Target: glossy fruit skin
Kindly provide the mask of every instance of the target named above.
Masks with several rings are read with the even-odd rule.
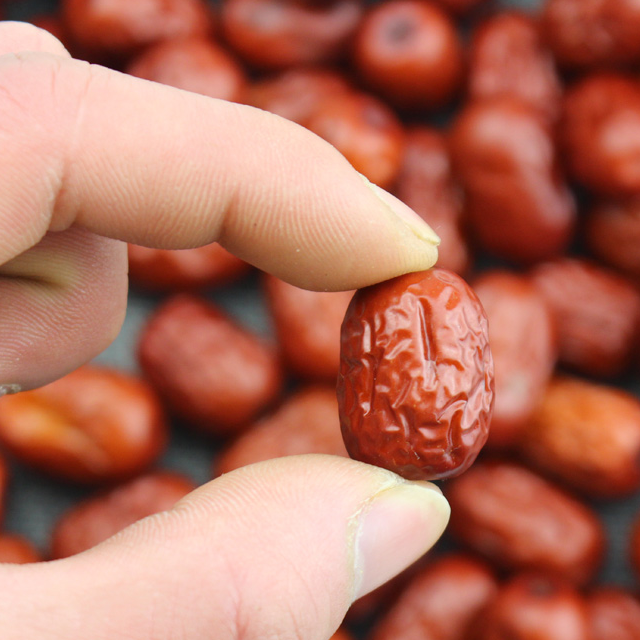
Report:
[[[249,264],[238,258],[215,242],[201,247],[181,250],[169,250],[144,247],[132,244],[128,244],[129,274],[132,285],[144,290],[162,292],[185,291],[216,287],[231,283],[247,273],[251,268]]]
[[[307,4],[290,0],[226,0],[221,7],[221,24],[224,36],[230,47],[242,58],[256,68],[275,70],[310,64],[317,64],[332,61],[342,55],[362,16],[363,8],[361,0],[336,0],[329,3]]]
[[[426,126],[413,126],[406,131],[403,160],[394,191],[396,196],[420,215],[437,233],[441,241],[438,247],[438,266],[463,275],[469,268],[472,260],[463,227],[463,205],[461,191],[453,176],[451,161],[446,138],[440,131]]]
[[[412,579],[391,608],[375,625],[371,640],[463,640],[474,627],[478,615],[494,597],[498,589],[497,579],[484,563],[462,553],[453,553],[437,558],[428,564]]]
[[[125,71],[131,75],[219,99],[242,103],[245,99],[247,82],[244,71],[231,55],[210,39],[201,37],[180,38],[159,42],[147,48],[129,63]]]
[[[305,126],[318,104],[340,93],[351,91],[352,89],[346,79],[338,72],[320,67],[304,67],[287,70],[275,76],[264,79],[254,84],[250,88],[248,101],[251,105],[281,116]]]
[[[267,274],[263,278],[263,286],[283,361],[291,373],[304,379],[336,381],[340,364],[340,328],[347,308],[353,296],[354,291],[338,292],[318,292],[301,289]]]
[[[567,168],[571,175],[591,191],[615,198],[633,196],[640,191],[640,98],[640,83],[630,77],[612,73],[605,73],[588,76],[567,89],[563,103],[563,111],[559,131]]]
[[[160,471],[142,476],[103,494],[89,498],[77,504],[63,514],[54,527],[51,540],[51,558],[63,558],[82,552],[100,543],[136,521],[153,514],[170,509],[174,504],[188,493],[195,489],[194,483],[176,472]]]
[[[619,201],[603,201],[595,204],[590,211],[586,221],[585,230],[588,245],[592,253],[606,264],[623,272],[636,281],[640,281],[640,253],[637,249],[640,245],[640,199],[632,198]]]
[[[221,453],[215,462],[215,475],[220,475],[250,464],[283,456],[316,453],[348,457],[341,435],[337,402],[334,388],[327,385],[312,385],[301,389],[285,400],[280,407],[271,414],[251,426],[225,449]]]
[[[489,335],[495,370],[496,399],[487,444],[491,448],[506,448],[514,445],[543,396],[550,380],[557,360],[556,330],[553,316],[543,296],[526,276],[504,270],[484,271],[471,285],[485,308],[489,324]]]
[[[515,97],[535,108],[551,122],[559,116],[563,89],[550,51],[545,47],[536,19],[523,13],[509,11],[499,13],[479,24],[473,34],[469,55],[468,96],[470,100],[480,100],[503,96]]]
[[[168,428],[159,398],[148,384],[138,377],[108,368],[86,365],[52,383],[40,388],[3,397],[0,401],[0,440],[5,448],[23,463],[62,480],[86,484],[109,483],[125,479],[143,471],[158,458],[165,448]]]
[[[543,5],[541,16],[541,29],[557,60],[565,67],[583,69],[600,68],[606,66],[622,66],[640,60],[640,42],[637,36],[640,25],[640,6],[633,0],[547,0]]]
[[[590,640],[590,633],[586,602],[577,590],[560,579],[534,573],[515,576],[502,586],[495,598],[481,617],[476,630],[476,635],[472,635],[473,640]]]
[[[61,6],[64,25],[74,43],[87,50],[99,54],[129,55],[153,43],[172,38],[208,34],[212,28],[213,16],[206,3],[201,0],[139,0],[132,2],[125,0],[63,0]]]
[[[635,640],[640,637],[640,601],[629,592],[621,588],[603,586],[594,590],[587,596],[587,603],[589,618],[589,624],[591,635],[589,640]]]
[[[489,346],[486,316],[477,297],[466,283],[453,272],[435,268],[428,271],[409,274],[359,290],[355,295],[346,313],[341,332],[341,365],[337,388],[342,434],[351,458],[389,469],[408,479],[434,480],[458,475],[470,466],[486,441],[492,411],[494,391],[493,363]]]
[[[401,124],[394,112],[383,103],[372,96],[358,92],[344,92],[326,99],[316,106],[306,123],[307,128],[321,137],[337,148],[356,169],[373,183],[383,188],[389,188],[394,182],[400,170],[404,147],[404,134]]]
[[[142,370],[172,411],[207,433],[215,435],[227,435],[236,432],[248,424],[278,396],[282,382],[282,372],[275,350],[248,331],[236,324],[212,303],[194,295],[178,294],[168,299],[155,310],[143,330],[138,347],[138,357]]]
[[[480,247],[493,254],[517,264],[528,264],[559,255],[565,251],[572,236],[575,223],[575,203],[560,170],[552,133],[547,121],[534,107],[512,97],[505,96],[466,105],[458,115],[451,131],[450,142],[454,168],[465,189],[467,198],[466,209],[470,226]]]
[[[604,534],[602,524],[592,510],[557,487],[526,468],[509,462],[492,461],[476,463],[469,471],[447,484],[444,489],[452,510],[449,530],[455,538],[486,558],[498,567],[510,570],[537,570],[560,576],[577,585],[585,584],[593,578],[603,556]]]
[[[6,563],[23,564],[42,561],[42,557],[31,542],[24,537],[16,534],[4,533],[0,535],[0,563]]]
[[[640,487],[640,399],[620,389],[566,376],[558,376],[553,379],[528,425],[523,431],[519,449],[528,461],[543,472],[591,498],[618,498],[631,493]]]
[[[357,71],[365,83],[391,104],[402,109],[418,110],[440,107],[450,102],[460,87],[464,68],[462,44],[454,24],[450,17],[436,5],[420,0],[386,0],[370,7],[365,15],[354,38],[352,59]]]
[[[640,293],[632,284],[619,275],[594,263],[576,258],[565,258],[558,260],[539,264],[530,272],[533,282],[547,302],[555,318],[558,336],[559,359],[562,364],[579,372],[598,377],[611,377],[623,373],[632,359],[633,350],[637,343],[640,326]]]

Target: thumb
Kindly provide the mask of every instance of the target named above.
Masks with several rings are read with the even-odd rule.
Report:
[[[0,573],[0,587],[12,597],[3,599],[0,621],[4,640],[29,640],[45,636],[54,638],[105,640],[114,638],[168,640],[247,640],[271,638],[282,640],[327,640],[338,627],[352,601],[380,585],[426,552],[441,534],[448,520],[449,506],[438,489],[426,483],[410,483],[387,471],[343,458],[319,455],[307,455],[270,460],[226,474],[190,494],[170,511],[147,518],[90,551],[64,560],[37,565],[5,566]]]

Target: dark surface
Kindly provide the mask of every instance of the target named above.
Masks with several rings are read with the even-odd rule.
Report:
[[[54,482],[18,465],[12,465],[12,479],[9,497],[9,507],[5,526],[6,530],[25,534],[46,553],[51,527],[58,516],[88,491]],[[600,503],[597,508],[607,526],[609,547],[606,565],[601,574],[602,580],[628,586],[635,586],[626,554],[627,539],[632,519],[640,510],[640,493],[629,499]],[[211,467],[215,454],[215,443],[195,435],[176,424],[172,434],[171,446],[161,462],[161,466],[183,472],[199,484],[210,479]],[[115,342],[96,359],[99,363],[114,365],[128,371],[138,371],[135,355],[137,338],[144,320],[160,298],[131,291],[127,316],[121,333]],[[211,293],[210,297],[252,329],[269,336],[271,330],[258,287],[257,277],[251,276],[240,284]],[[53,0],[26,0],[14,2],[7,0],[5,14],[9,19],[26,19],[31,15],[54,11],[58,3]],[[538,3],[534,0],[512,0],[503,4],[533,7]],[[640,395],[640,380],[626,381],[625,386]]]

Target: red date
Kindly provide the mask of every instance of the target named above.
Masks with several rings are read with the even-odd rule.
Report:
[[[146,469],[163,451],[167,438],[167,426],[159,399],[150,386],[139,378],[114,370],[93,366],[85,366],[48,385],[37,389],[3,397],[0,401],[0,440],[5,448],[21,461],[39,470],[65,480],[81,483],[111,482],[132,476]]]
[[[145,374],[174,412],[208,433],[219,435],[233,433],[250,422],[278,396],[282,382],[282,373],[275,351],[252,334],[236,324],[211,303],[195,296],[181,294],[169,299],[156,310],[143,330],[138,349],[139,361]]]
[[[138,520],[153,514],[170,509],[179,500],[196,487],[192,482],[179,474],[168,472],[155,472],[141,477],[116,488],[105,494],[90,498],[74,506],[61,517],[56,524],[52,533],[51,554],[53,558],[62,558],[76,554],[95,546]]]
[[[354,291],[338,292],[318,292],[304,290],[289,284],[273,276],[265,275],[263,282],[269,308],[283,359],[290,370],[299,377],[310,379],[334,381],[338,375],[340,356],[340,326]]]
[[[451,505],[450,530],[454,537],[485,557],[497,566],[510,570],[538,570],[561,576],[577,585],[590,582],[599,566],[603,555],[604,535],[602,525],[593,511],[555,486],[524,467],[506,462],[476,463],[469,471],[448,484],[445,493]]]
[[[0,535],[0,563],[25,564],[42,561],[41,555],[31,542],[23,536],[5,533]]]
[[[289,398],[271,415],[263,419],[250,428],[222,452],[215,465],[215,474],[220,475],[241,467],[261,461],[284,456],[312,453],[347,456],[340,432],[340,428],[335,390],[331,387],[313,386],[301,390]]]
[[[543,396],[557,360],[557,350],[554,319],[545,300],[528,278],[511,272],[496,270],[484,273],[471,285],[483,304],[489,323],[489,334],[495,369],[496,400],[487,445],[498,448],[514,445]]]
[[[587,602],[590,629],[591,633],[590,640],[637,640],[640,636],[640,601],[629,592],[621,588],[611,587],[599,587],[588,595]]]
[[[537,109],[512,97],[501,97],[472,104],[463,109],[456,119],[451,134],[451,148],[454,165],[467,194],[466,210],[471,228],[479,245],[497,256],[519,264],[533,263],[563,253],[571,239],[575,222],[575,205],[569,190],[561,175],[551,130],[547,122]]]
[[[360,290],[355,295],[347,311],[341,333],[341,366],[338,381],[338,394],[342,432],[350,457],[389,469],[409,479],[435,479],[449,477],[460,473],[470,466],[486,441],[493,403],[493,363],[489,347],[486,316],[477,297],[466,283],[454,273],[438,268],[429,271],[409,274]]]
[[[494,597],[498,588],[497,581],[490,569],[481,562],[463,554],[450,554],[437,559],[421,570],[404,590],[395,604],[376,625],[371,640],[463,640],[471,632],[480,613]]]

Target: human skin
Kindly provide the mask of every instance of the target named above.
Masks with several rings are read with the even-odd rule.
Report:
[[[321,290],[354,289],[407,272],[429,268],[435,262],[437,238],[415,214],[387,194],[367,184],[329,145],[291,122],[253,109],[194,95],[72,60],[57,39],[29,24],[0,23],[0,158],[4,160],[0,178],[0,390],[35,388],[72,370],[102,350],[117,334],[126,308],[126,243],[131,242],[162,248],[188,248],[216,241],[245,260],[297,286]],[[9,595],[0,606],[3,640],[114,638],[170,640],[212,637],[222,640],[265,638],[327,640],[338,627],[350,603],[408,566],[431,546],[446,527],[449,506],[439,492],[426,483],[410,483],[389,472],[343,458],[317,455],[292,457],[244,467],[195,490],[170,511],[142,521],[86,553],[52,563],[0,566],[0,587]]]

